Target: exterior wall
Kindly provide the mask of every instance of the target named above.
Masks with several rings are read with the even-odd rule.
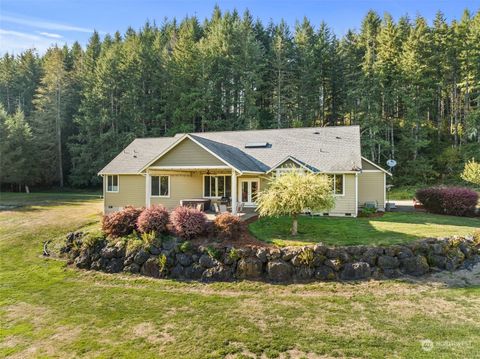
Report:
[[[154,166],[225,166],[225,163],[221,161],[217,158],[202,148],[197,144],[188,138],[184,140],[158,160],[151,165]]]
[[[377,201],[378,206],[378,210],[385,211],[385,187],[386,173],[379,171],[374,172],[363,172],[358,175],[358,204],[360,208],[367,202]]]
[[[150,172],[151,175],[170,175],[170,194],[168,198],[162,197],[150,197],[150,205],[161,204],[170,210],[179,206],[182,199],[195,198],[203,198],[203,174],[198,172],[183,172],[185,173],[161,171],[162,172]],[[145,191],[144,193],[143,192],[145,198]]]
[[[355,178],[355,174],[344,174],[344,192],[343,196],[335,196],[336,201],[335,206],[332,210],[328,211],[329,215],[334,215],[343,216],[349,212],[352,216],[356,216],[356,197]]]
[[[106,192],[107,180],[106,174],[103,178],[104,208],[104,212],[107,213],[119,210],[128,205],[131,205],[137,207],[141,207],[145,206],[145,177],[141,175],[119,175],[119,191],[115,193],[110,192]]]

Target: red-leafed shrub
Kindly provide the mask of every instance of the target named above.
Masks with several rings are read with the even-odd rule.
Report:
[[[125,236],[130,234],[137,229],[136,224],[138,218],[142,211],[142,209],[138,209],[131,206],[126,206],[123,210],[105,215],[102,222],[102,231],[107,235],[113,237],[118,237]]]
[[[169,221],[169,214],[166,208],[160,205],[156,205],[145,209],[140,215],[137,220],[137,227],[140,232],[145,233],[156,232],[157,234],[161,233],[166,232],[167,228],[166,228]]]
[[[224,213],[217,216],[214,221],[215,233],[218,238],[222,240],[234,240],[239,238],[241,234],[243,228],[240,218],[230,213]]]
[[[195,237],[205,233],[207,220],[206,215],[202,212],[198,210],[193,208],[183,207],[177,207],[171,214],[170,218],[174,231],[180,236],[187,239]]]
[[[424,206],[427,211],[434,213],[461,216],[469,216],[474,215],[477,202],[478,202],[478,194],[474,191],[470,189],[461,187],[432,187],[419,190],[416,193],[416,197]]]

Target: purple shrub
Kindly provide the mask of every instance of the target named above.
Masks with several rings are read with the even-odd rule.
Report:
[[[416,192],[416,197],[424,206],[426,210],[432,213],[443,214],[458,216],[469,216],[474,215],[477,202],[478,202],[478,194],[471,189],[459,187],[433,187],[429,188],[421,189]]]
[[[166,208],[160,205],[156,205],[145,209],[140,215],[137,220],[137,227],[140,232],[145,233],[156,232],[157,234],[162,233],[167,231],[167,225],[169,221],[169,214]]]
[[[107,215],[103,216],[102,225],[102,230],[105,235],[113,237],[118,237],[125,236],[130,234],[137,229],[136,224],[138,218],[142,211],[142,209],[138,209],[132,206],[126,206],[123,210],[111,213]]]
[[[185,207],[177,207],[171,214],[170,218],[173,228],[177,235],[184,238],[188,239],[196,237],[206,232],[206,227],[207,219],[204,213],[196,209]]]

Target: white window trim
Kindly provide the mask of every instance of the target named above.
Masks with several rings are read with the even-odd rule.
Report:
[[[109,193],[119,193],[120,187],[120,176],[115,174],[111,174],[111,175],[106,175],[106,192]],[[109,190],[108,179],[111,176],[111,177],[116,176],[117,178],[117,190]],[[113,184],[113,179],[112,182]]]
[[[333,176],[333,196],[336,197],[344,197],[345,195],[345,174],[341,174],[342,176],[342,194],[337,194],[335,193],[336,181],[336,176],[341,175],[338,173],[327,173],[325,174]]]
[[[171,194],[171,180],[170,175],[162,175],[158,174],[160,175],[150,175],[150,181],[149,185],[150,193],[150,197],[155,198],[170,198]],[[168,195],[155,195],[151,194],[152,181],[152,177],[167,177],[168,179]],[[159,178],[159,188],[161,183]],[[159,189],[159,194],[160,192],[160,187]]]
[[[218,174],[203,174],[202,187],[202,198],[211,199],[220,199],[224,196],[206,196],[205,193],[205,178],[206,176],[213,177],[232,177],[231,174],[226,174],[220,173]],[[216,188],[216,189],[218,193],[218,185]],[[233,190],[233,188],[232,187],[231,190],[231,194]],[[231,182],[231,188],[232,186],[232,180]],[[226,186],[226,183],[223,185]]]

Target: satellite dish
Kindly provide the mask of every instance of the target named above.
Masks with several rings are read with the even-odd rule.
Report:
[[[397,162],[395,160],[391,159],[390,159],[386,162],[388,166],[392,168],[396,166]]]

